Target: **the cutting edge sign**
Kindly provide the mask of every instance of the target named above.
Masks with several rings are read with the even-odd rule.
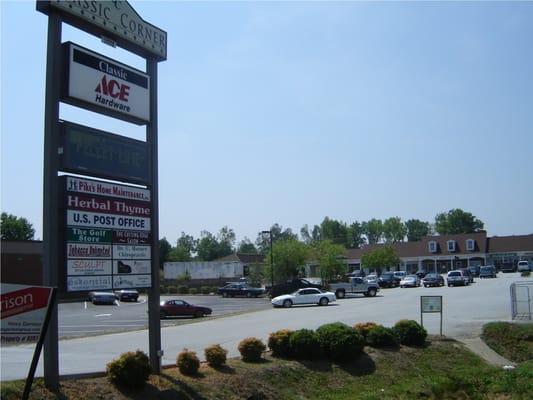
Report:
[[[49,302],[52,288],[10,284],[1,284],[0,308],[1,312],[1,344],[17,344],[37,341]]]
[[[68,79],[64,101],[76,100],[90,105],[89,109],[97,108],[101,112],[111,114],[118,118],[140,122],[150,122],[150,78],[147,74],[69,42],[63,45],[66,46]]]

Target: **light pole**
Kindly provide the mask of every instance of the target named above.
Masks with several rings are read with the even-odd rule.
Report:
[[[264,234],[268,233],[270,238],[270,251],[271,259],[270,257],[271,275],[271,287],[275,286],[274,285],[274,280],[273,261],[273,242],[272,231],[270,230],[268,231],[262,231],[262,234]]]

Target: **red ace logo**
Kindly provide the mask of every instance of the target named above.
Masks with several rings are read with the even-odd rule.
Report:
[[[120,84],[120,83],[113,79],[108,81],[106,75],[104,75],[100,83],[96,86],[95,92],[117,99],[127,102],[129,94],[130,86],[124,84]]]

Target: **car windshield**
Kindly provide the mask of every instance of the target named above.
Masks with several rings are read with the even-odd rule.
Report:
[[[448,276],[461,276],[461,273],[457,271],[453,271],[449,273]]]
[[[480,271],[485,272],[490,272],[492,269],[493,268],[488,266],[486,267],[481,267]]]
[[[437,274],[428,274],[427,273],[426,278],[436,278],[437,276]]]

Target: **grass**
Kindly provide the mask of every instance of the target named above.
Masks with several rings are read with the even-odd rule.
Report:
[[[533,323],[521,323],[494,322],[486,324],[483,328],[482,339],[495,351],[504,357],[515,362],[521,362],[533,360]]]
[[[203,363],[197,376],[184,376],[175,368],[164,369],[161,376],[151,376],[149,382],[141,392],[135,392],[116,388],[108,383],[105,377],[61,381],[60,393],[52,393],[44,388],[42,380],[37,380],[30,398],[48,400],[114,399],[119,400],[132,399],[197,400],[212,399],[289,400],[318,399],[323,400],[382,399],[531,399],[533,395],[533,361],[523,363],[514,371],[506,371],[489,366],[455,341],[433,341],[424,348],[414,348],[402,347],[396,350],[379,350],[366,347],[364,354],[349,364],[337,364],[326,361],[300,362],[273,358],[268,356],[260,363],[245,363],[237,359],[228,360],[228,365],[216,370]],[[20,398],[23,382],[2,383],[2,399],[11,400]]]

